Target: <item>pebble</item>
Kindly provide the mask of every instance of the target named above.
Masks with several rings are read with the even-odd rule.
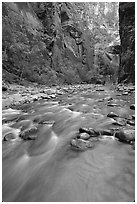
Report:
[[[114,117],[118,117],[118,114],[114,113],[115,112],[111,112],[109,113],[108,113],[107,117],[113,118]]]

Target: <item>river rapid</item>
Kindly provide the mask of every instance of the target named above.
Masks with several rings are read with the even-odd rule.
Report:
[[[126,90],[119,92],[113,87],[98,85],[77,85],[62,87],[63,94],[57,95],[56,98],[37,101],[33,103],[21,105],[15,108],[4,109],[2,115],[3,119],[2,168],[2,201],[9,202],[133,202],[135,199],[135,151],[130,144],[121,142],[113,136],[103,136],[100,140],[96,141],[93,148],[88,148],[84,151],[80,151],[73,149],[70,142],[75,137],[80,127],[99,129],[103,130],[125,128],[134,130],[135,126],[127,124],[119,125],[114,123],[114,119],[106,116],[111,112],[115,112],[123,121],[131,118],[135,111],[130,109],[130,105],[134,103],[134,92],[129,92],[125,95]],[[20,133],[31,128],[37,128],[37,132],[31,135],[37,138],[33,139],[25,140],[20,137]],[[4,137],[8,134],[12,135],[12,139],[4,141]]]

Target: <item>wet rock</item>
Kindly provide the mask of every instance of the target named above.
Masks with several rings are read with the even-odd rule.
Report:
[[[112,103],[108,103],[107,107],[108,106],[113,107],[115,106],[118,106],[118,104]]]
[[[136,140],[135,139],[135,130],[132,130],[128,129],[126,130],[122,130],[118,131],[115,133],[115,137],[119,139],[119,140],[123,142],[128,142]]]
[[[94,147],[94,143],[91,142],[86,140],[80,139],[72,139],[71,142],[72,147],[73,147],[77,150],[84,151],[89,148],[93,148]]]
[[[2,85],[2,91],[7,91],[8,89],[9,88],[5,85]]]
[[[126,124],[126,120],[123,118],[115,118],[115,122],[113,122],[114,125],[125,126]]]
[[[132,146],[133,150],[135,150],[135,141],[131,141],[130,143]]]
[[[98,81],[97,79],[96,84],[103,84],[103,81],[99,80]]]
[[[128,120],[127,123],[128,124],[130,125],[135,126],[135,121]]]
[[[106,116],[111,118],[118,117],[118,114],[114,113],[115,112],[111,112]]]
[[[56,98],[56,95],[55,94],[51,94],[50,97],[51,98]]]
[[[104,99],[109,101],[113,100],[113,98],[108,96],[109,97],[105,97]]]
[[[99,131],[95,130],[92,128],[87,128],[89,129],[85,128],[79,128],[79,133],[86,133],[90,135],[92,137],[100,136],[98,135],[100,134]]]
[[[80,139],[88,140],[90,137],[91,136],[87,133],[82,133],[80,134],[79,135]]]
[[[25,140],[35,140],[37,137],[38,129],[35,127],[32,128],[20,133],[19,137]]]
[[[135,104],[132,104],[130,107],[131,110],[135,110]]]
[[[128,95],[130,93],[126,92],[123,92],[122,95]]]
[[[100,131],[100,135],[102,135],[113,136],[114,135],[114,131],[112,130],[100,130],[99,133]]]
[[[44,99],[50,99],[51,97],[47,95],[41,95],[41,98]]]
[[[96,89],[96,91],[104,91],[104,89]]]
[[[130,92],[131,91],[134,91],[135,89],[135,87],[129,87]]]
[[[38,96],[34,96],[33,99],[33,101],[38,101]]]
[[[122,96],[122,94],[116,94],[116,96]]]
[[[13,133],[9,133],[5,135],[3,139],[5,141],[10,141],[16,139],[16,137]]]
[[[104,102],[104,99],[99,99],[98,102]]]

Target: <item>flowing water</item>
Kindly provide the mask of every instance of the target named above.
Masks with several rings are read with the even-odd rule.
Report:
[[[7,121],[3,123],[3,137],[10,132],[16,137],[12,140],[8,141],[3,141],[3,151],[2,155],[3,159],[2,173],[3,191],[3,201],[16,202],[40,202],[44,201],[51,202],[130,202],[135,200],[135,152],[131,145],[120,142],[113,137],[105,137],[97,141],[94,148],[90,148],[85,151],[77,151],[72,148],[69,141],[74,137],[80,127],[89,127],[103,129],[117,128],[113,124],[113,119],[106,116],[111,110],[122,117],[126,118],[133,115],[134,111],[129,108],[130,104],[135,102],[132,94],[117,96],[117,92],[106,87],[89,85],[85,87],[83,84],[82,88],[76,86],[75,90],[59,96],[55,99],[47,101],[39,101],[32,104],[23,105],[17,109],[9,109],[3,110],[3,121]],[[35,140],[23,140],[18,137],[20,131],[34,126],[38,128],[37,137]],[[112,96],[115,106],[108,106],[108,101]],[[134,127],[129,127],[133,129]]]

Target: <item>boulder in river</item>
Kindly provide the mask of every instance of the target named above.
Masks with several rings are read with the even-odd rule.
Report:
[[[93,143],[90,141],[85,140],[81,139],[72,139],[71,142],[71,146],[76,150],[84,151],[88,148],[93,148],[94,147],[94,143]]]
[[[79,128],[79,133],[86,133],[90,135],[91,137],[95,137],[100,135],[99,131],[96,130],[92,128],[87,128],[89,129],[85,128]]]
[[[32,128],[27,130],[20,133],[19,137],[20,137],[25,140],[35,140],[37,137],[38,130],[37,127],[32,127]]]
[[[125,142],[135,141],[135,130],[129,129],[125,130],[127,129],[123,130],[120,130],[115,133],[115,137],[119,139],[120,141]]]

